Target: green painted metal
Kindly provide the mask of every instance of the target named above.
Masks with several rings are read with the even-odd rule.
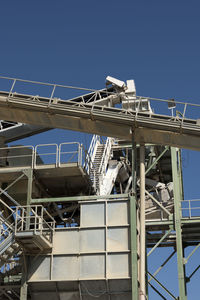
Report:
[[[174,215],[175,221],[176,239],[177,261],[178,272],[179,292],[179,299],[181,300],[185,300],[187,299],[186,288],[186,281],[184,264],[183,253],[182,235],[181,222],[181,203],[182,189],[180,177],[181,169],[180,163],[179,156],[177,149],[172,147],[171,150],[172,168],[172,172],[174,191]]]
[[[32,169],[28,169],[24,171],[24,173],[27,177],[28,181],[27,188],[27,216],[30,215],[30,208],[32,192],[33,176],[33,171]],[[30,220],[31,219],[27,218],[26,223],[26,230],[29,230],[30,226]]]
[[[47,198],[31,199],[31,204],[45,203],[52,202],[69,202],[86,201],[103,200],[106,198],[107,199],[124,199],[129,197],[129,194],[115,194],[117,195],[101,196],[94,195],[90,196],[83,196],[67,197],[51,198]]]
[[[171,214],[157,199],[154,198],[156,197],[154,197],[146,190],[145,189],[145,194],[147,194],[160,208],[167,214],[168,214],[169,217]]]
[[[158,289],[154,287],[151,283],[148,283],[151,288],[163,299],[166,300],[168,299],[162,295],[158,290]]]
[[[156,244],[148,253],[147,256],[149,256],[162,242],[162,240],[163,242],[165,238],[170,234],[172,230],[168,230]]]
[[[176,300],[177,300],[177,297],[174,296],[162,283],[149,272],[148,271],[148,275],[152,277],[158,284],[164,291],[165,289],[165,293],[166,291],[168,295],[172,297],[171,298],[175,299]]]
[[[160,159],[169,149],[169,147],[165,147],[165,148],[162,153],[158,156],[148,169],[146,170],[145,175],[147,175],[150,170],[155,166]]]
[[[27,300],[28,286],[26,282],[23,282],[20,289],[20,300]]]
[[[190,251],[192,252],[187,256],[188,257],[184,259],[184,264],[186,264],[190,258],[196,251],[200,246],[200,242],[193,250],[194,251]]]
[[[153,276],[155,277],[167,263],[172,258],[176,252],[176,250],[174,250],[167,258],[161,265],[154,273]],[[151,276],[148,282],[149,282],[153,279]]]
[[[14,185],[21,179],[24,177],[24,174],[22,174],[12,182],[2,191],[0,191],[0,195],[4,192],[5,192]]]
[[[132,149],[132,194],[130,197],[130,221],[131,241],[131,274],[132,294],[132,300],[138,300],[138,266],[137,241],[138,237],[137,232],[137,204],[136,191],[137,185],[136,180],[137,182],[136,161],[136,146],[133,140]]]
[[[187,277],[187,282],[190,281],[190,280],[195,273],[200,269],[200,265],[198,265],[190,275],[190,276]]]

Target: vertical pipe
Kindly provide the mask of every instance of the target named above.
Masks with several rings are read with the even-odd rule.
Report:
[[[145,300],[146,298],[146,242],[145,217],[145,147],[144,145],[140,145],[140,300]]]
[[[137,193],[136,195],[137,182],[136,151],[136,145],[134,141],[134,139],[132,139],[132,186],[130,200],[130,217],[131,247],[131,275],[132,295],[132,300],[138,300],[138,242],[137,223]]]

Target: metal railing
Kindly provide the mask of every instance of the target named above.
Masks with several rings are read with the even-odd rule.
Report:
[[[21,167],[30,167],[36,169],[42,167],[46,165],[58,167],[64,167],[66,164],[75,163],[79,166],[82,166],[86,171],[91,179],[92,182],[95,188],[97,179],[96,172],[91,156],[95,148],[95,144],[99,139],[97,135],[90,147],[90,153],[85,150],[82,144],[75,142],[66,142],[59,145],[54,143],[52,144],[39,144],[34,147],[32,146],[17,146],[0,148],[0,168]]]
[[[0,199],[1,212],[0,213],[0,252],[3,253],[5,249],[6,250],[9,245],[9,243],[13,240],[14,236],[15,224],[17,214],[16,209],[15,207],[11,207],[5,203],[5,202]],[[18,219],[20,219],[20,216],[18,216]]]
[[[69,163],[78,162],[78,165],[81,166],[82,164],[82,148],[83,148],[81,144],[77,142],[64,142],[66,143],[61,143],[59,146],[59,155],[58,159],[59,163],[59,167],[62,163]]]
[[[60,167],[65,164],[70,163],[76,163],[81,166],[82,164],[82,145],[77,142],[70,142],[66,143],[61,143],[60,145],[54,144],[40,144],[34,147],[32,146],[17,146],[0,148],[0,168],[18,167],[22,166],[23,167],[29,167],[36,168],[43,165],[55,165],[56,167]]]
[[[83,147],[84,155],[84,161],[83,166],[89,176],[93,186],[95,190],[97,189],[97,185],[98,177],[96,169],[93,161],[90,155],[87,150],[86,151]]]
[[[100,144],[100,136],[98,135],[93,135],[88,151],[89,157],[90,155],[92,162],[94,159],[95,154],[97,147],[97,145]]]
[[[152,110],[157,113],[169,116],[171,115],[171,121],[179,121],[181,128],[186,118],[198,119],[197,124],[200,125],[200,105],[184,101],[177,101],[173,99],[162,99],[143,96],[135,96],[135,101],[137,101],[137,107],[141,107],[145,101],[151,102]],[[92,102],[92,110],[96,104],[96,97],[98,94],[101,98],[100,92],[103,90],[98,90],[94,89],[77,87],[73,86],[57,84],[53,83],[47,83],[36,81],[26,80],[10,77],[0,76],[0,81],[6,83],[1,85],[8,91],[8,101],[14,94],[15,96],[16,84],[18,89],[22,85],[24,90],[28,89],[28,85],[32,88],[30,90],[32,95],[33,87],[37,86],[40,93],[41,88],[45,87],[49,89],[46,98],[42,98],[47,101],[49,106],[55,103],[55,101],[61,102],[63,101],[55,97],[55,93],[58,88],[65,89],[70,89],[82,91],[86,91],[91,93],[91,97],[85,101],[84,96],[78,96],[79,100],[82,99],[82,103]],[[108,95],[117,95],[117,92],[110,92],[104,89],[104,94]],[[37,99],[40,97],[36,95],[34,96],[30,95],[24,95],[29,99]],[[69,99],[74,101],[76,98],[74,99]],[[138,110],[135,111],[138,112]]]
[[[109,159],[111,158],[111,154],[112,146],[114,142],[114,138],[107,137],[105,145],[104,150],[100,164],[98,172],[100,173],[98,174],[102,174],[105,175],[107,166],[108,164]]]
[[[186,218],[190,219],[195,218],[200,218],[200,199],[195,199],[191,200],[185,200],[181,201],[181,206],[182,218]]]
[[[55,227],[55,220],[42,205],[28,205],[26,206],[17,206],[16,209],[15,231],[15,235],[20,232],[32,232],[35,234],[39,234],[45,237],[48,241],[52,243],[53,231],[54,233]]]
[[[0,169],[1,167],[5,167],[26,166],[33,167],[34,157],[34,147],[30,145],[26,145],[28,146],[16,146],[6,147],[0,148]]]

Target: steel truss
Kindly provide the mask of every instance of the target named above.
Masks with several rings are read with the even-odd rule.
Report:
[[[130,200],[131,274],[132,300],[141,299],[147,299],[149,286],[163,299],[172,299],[187,300],[187,284],[198,271],[200,266],[196,267],[192,273],[186,276],[186,266],[192,256],[200,248],[200,217],[192,217],[191,211],[188,218],[182,215],[181,204],[183,200],[183,194],[180,150],[171,146],[176,146],[199,150],[199,141],[200,131],[199,122],[185,118],[186,106],[185,104],[182,117],[171,117],[160,115],[153,116],[149,114],[128,112],[126,110],[96,105],[94,99],[101,101],[104,97],[116,95],[112,90],[108,93],[104,90],[91,92],[86,101],[81,97],[67,101],[57,100],[53,97],[57,85],[53,85],[53,90],[49,98],[36,97],[12,93],[17,80],[13,78],[13,84],[9,93],[5,92],[0,93],[1,118],[10,120],[13,115],[13,121],[17,122],[22,115],[25,123],[29,121],[33,124],[35,119],[39,120],[39,125],[46,126],[50,119],[52,127],[75,129],[79,131],[81,126],[85,132],[89,122],[92,128],[88,131],[102,134],[102,128],[106,127],[106,135],[111,136],[125,137],[132,142],[131,148],[132,158],[132,188],[130,193],[106,196],[107,199],[124,197]],[[145,177],[148,173],[167,151],[171,151],[171,160],[174,194],[173,211],[159,202],[145,187]],[[9,195],[9,189],[26,175],[27,181],[27,190],[26,205],[39,204],[62,202],[75,203],[82,201],[105,199],[105,196],[86,196],[32,199],[33,168],[22,169],[18,168],[19,176],[5,188],[0,190],[0,195],[4,195],[10,201],[16,205],[16,200]],[[0,290],[0,294],[10,299],[28,300],[27,265],[27,259],[24,255],[22,277],[17,280],[18,286],[10,284],[11,276],[8,281],[9,285],[8,290],[12,292],[12,299],[5,286]],[[176,254],[177,262],[179,295],[174,295],[158,278],[159,273]],[[151,165],[144,169],[144,157],[145,143],[152,143],[168,145]],[[148,270],[148,262],[153,252],[157,250],[161,251],[163,247],[172,247],[171,253],[153,273]],[[153,220],[145,219],[144,208],[145,195],[149,196],[159,209],[165,215],[165,219]],[[185,257],[185,249],[189,246],[194,246],[193,250]],[[139,150],[140,167],[137,163],[137,146]],[[66,116],[70,124],[66,125]],[[12,168],[5,172],[13,172]],[[161,292],[167,293],[167,298]],[[138,187],[141,191],[138,196]],[[160,288],[155,287],[155,282]],[[75,121],[78,117],[80,122]],[[158,230],[163,232],[158,234]],[[7,279],[5,276],[4,284]]]

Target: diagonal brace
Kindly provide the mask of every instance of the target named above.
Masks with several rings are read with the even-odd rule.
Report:
[[[5,192],[17,182],[25,175],[23,174],[20,175],[20,176],[11,183],[4,189],[3,188],[0,192],[0,195],[4,193]]]
[[[166,300],[168,299],[164,297],[161,293],[162,292],[159,292],[157,288],[155,288],[152,284],[148,282],[148,283],[153,290],[163,299]]]
[[[190,274],[191,275],[187,277],[187,281],[191,281],[190,280],[195,273],[197,272],[200,267],[200,264],[199,266],[195,268],[195,270]]]
[[[163,237],[162,235],[162,237],[150,251],[148,252],[147,257],[161,244],[166,237],[170,234],[172,230],[171,229],[167,231],[164,235]]]
[[[174,299],[177,300],[177,297],[174,296],[162,283],[149,272],[147,272],[149,276],[150,275],[160,286],[161,287]]]
[[[148,173],[160,159],[169,149],[169,148],[170,147],[166,146],[162,153],[161,153],[151,165],[147,170],[146,169],[145,175],[148,174]]]
[[[157,199],[155,199],[146,189],[145,192],[158,206],[167,214],[168,214],[169,217],[171,214]]]
[[[176,250],[174,250],[167,258],[161,265],[154,273],[153,276],[156,276],[167,263],[174,255],[176,252]],[[154,278],[150,277],[149,282]]]
[[[184,264],[186,264],[190,258],[196,251],[200,246],[200,243],[199,243],[188,256],[188,257],[184,259]]]

